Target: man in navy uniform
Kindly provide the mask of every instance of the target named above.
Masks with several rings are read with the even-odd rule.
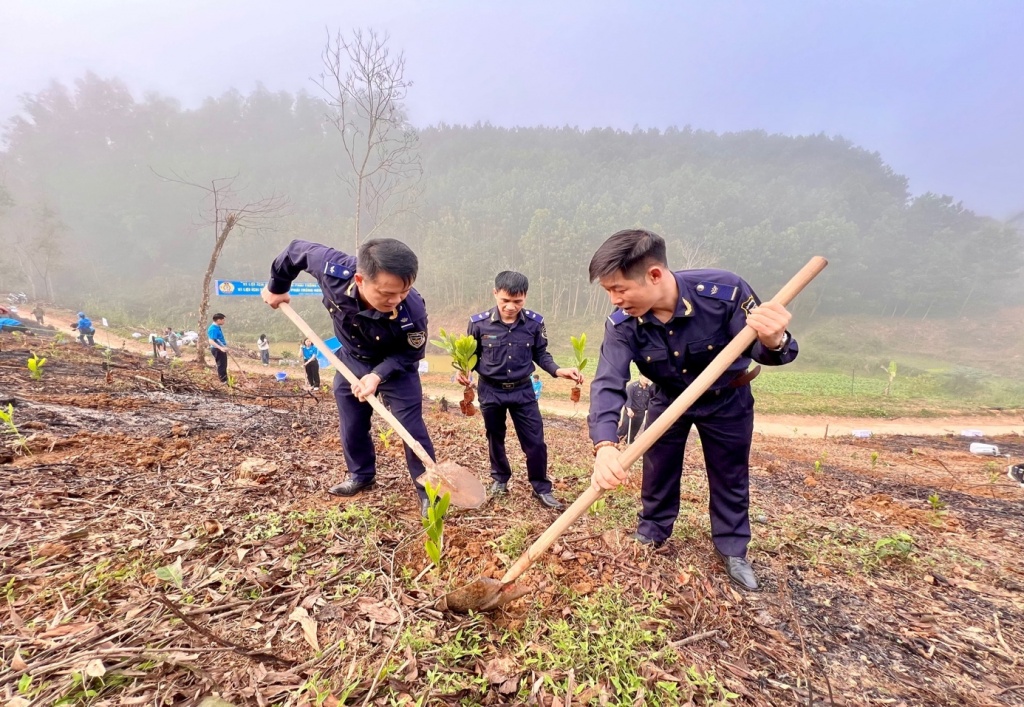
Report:
[[[792,315],[778,303],[761,303],[748,284],[736,274],[721,270],[686,270],[675,272],[668,269],[665,242],[660,236],[645,230],[622,230],[601,244],[590,263],[590,280],[599,280],[616,309],[607,319],[597,372],[591,386],[589,429],[595,448],[593,483],[610,490],[628,478],[618,459],[616,428],[632,361],[658,387],[647,414],[649,427],[746,324],[757,332],[757,340],[644,455],[639,524],[632,538],[644,545],[661,546],[671,535],[680,506],[680,483],[685,445],[691,427],[695,426],[701,438],[710,491],[710,517],[713,543],[732,582],[751,591],[759,585],[745,554],[749,538],[749,457],[753,428],[753,398],[748,384],[760,368],[747,372],[751,359],[766,365],[781,365],[794,360],[799,349],[786,329]]]
[[[295,240],[273,262],[267,287],[262,292],[263,299],[273,308],[290,300],[288,293],[292,282],[304,270],[318,281],[337,336],[343,347],[335,352],[360,380],[350,386],[338,372],[332,387],[339,411],[342,446],[350,477],[329,489],[332,495],[351,496],[375,487],[376,453],[370,434],[372,410],[365,398],[379,392],[397,419],[432,457],[435,452],[422,417],[422,392],[417,363],[424,358],[427,335],[427,314],[423,297],[412,287],[418,272],[418,258],[408,246],[398,240],[382,238],[365,241],[360,247],[357,258],[320,244]],[[408,468],[414,480],[425,471],[424,465],[407,446],[405,451]],[[419,497],[421,515],[425,515],[429,505],[424,490],[414,481],[413,485]]]
[[[649,379],[641,375],[639,380],[628,384],[626,388],[626,402],[617,433],[625,444],[631,444],[644,428],[646,424],[646,417],[650,402],[655,391]]]
[[[526,459],[528,478],[533,488],[533,494],[543,506],[560,511],[563,506],[552,493],[552,485],[547,475],[547,448],[543,435],[543,424],[531,377],[535,363],[551,375],[583,383],[583,377],[577,368],[559,368],[547,348],[547,339],[542,315],[524,308],[528,289],[528,278],[519,272],[503,271],[496,276],[494,292],[496,307],[471,317],[467,332],[477,340],[478,363],[475,369],[479,374],[478,391],[488,444],[492,478],[491,493],[496,496],[506,493],[511,471],[505,448],[507,414],[510,415]],[[469,382],[460,373],[459,382],[465,386]]]

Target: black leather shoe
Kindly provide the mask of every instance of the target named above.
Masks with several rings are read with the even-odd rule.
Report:
[[[655,541],[651,538],[639,532],[634,532],[627,537],[644,546],[651,546],[658,549],[664,545],[664,541]]]
[[[564,504],[557,500],[551,492],[540,494],[534,492],[533,495],[539,502],[543,506],[547,508],[560,511],[565,508]]]
[[[337,496],[353,496],[365,490],[371,489],[375,487],[375,480],[364,481],[360,481],[350,478],[332,487],[328,491],[329,494]]]
[[[422,518],[427,518],[430,506],[429,499],[424,497],[425,498],[420,498],[420,513]]]
[[[759,586],[751,564],[744,557],[728,556],[717,553],[722,561],[728,576],[732,582],[741,588],[750,591],[758,590]]]
[[[489,489],[490,495],[494,496],[503,495],[507,494],[508,489],[507,486],[507,482],[493,481]]]

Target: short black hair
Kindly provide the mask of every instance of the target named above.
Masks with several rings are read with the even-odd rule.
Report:
[[[215,322],[219,320],[225,320],[226,316],[222,313],[217,312],[213,316],[211,320]]]
[[[370,281],[374,280],[378,274],[383,273],[394,275],[402,280],[404,285],[409,286],[415,282],[418,272],[418,259],[415,253],[404,243],[396,239],[388,238],[379,238],[365,241],[359,248],[357,259],[357,271]]]
[[[591,260],[589,267],[589,276],[591,282],[621,271],[624,277],[635,280],[642,280],[647,268],[654,264],[662,265],[668,267],[665,242],[662,237],[650,231],[641,229],[629,229],[617,232],[608,238],[597,250]]]
[[[525,295],[528,291],[529,282],[527,277],[521,273],[514,271],[502,271],[496,276],[494,286],[497,291],[504,291],[511,295]]]

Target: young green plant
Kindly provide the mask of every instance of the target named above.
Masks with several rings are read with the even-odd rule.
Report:
[[[582,374],[589,360],[585,355],[585,349],[587,337],[585,332],[578,337],[570,336],[574,355],[575,366]],[[570,398],[574,403],[579,402],[581,394],[581,388],[577,385],[570,390]]]
[[[884,366],[879,366],[888,376],[888,380],[882,395],[887,398],[890,395],[892,386],[897,376],[897,365],[895,361],[890,361],[888,367]]]
[[[425,488],[428,500],[427,516],[421,520],[427,535],[425,542],[425,550],[429,558],[435,567],[439,568],[443,551],[444,518],[450,502],[450,493],[445,493],[438,498],[438,488],[427,482]]]
[[[18,429],[14,420],[14,411],[13,404],[9,404],[4,408],[0,408],[0,422],[9,432],[15,436],[14,450],[21,451],[29,452],[25,438]]]
[[[32,352],[32,357],[27,360],[27,367],[30,372],[31,378],[35,380],[41,380],[42,376],[43,368],[47,360],[46,358],[41,358],[34,352]]]
[[[452,359],[452,367],[469,379],[478,361],[476,339],[470,335],[457,336],[453,333],[446,332],[442,327],[439,333],[440,338],[430,342],[444,350]],[[463,400],[460,404],[460,408],[465,416],[472,416],[477,412],[473,404],[475,393],[471,384],[466,384]]]

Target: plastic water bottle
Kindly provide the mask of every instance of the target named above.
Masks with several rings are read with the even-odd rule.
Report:
[[[960,436],[965,437],[979,438],[984,436],[984,434],[981,430],[971,429],[961,430]]]
[[[862,439],[871,437],[873,433],[869,430],[852,430],[851,434],[853,437]]]
[[[995,445],[975,442],[970,444],[969,450],[972,454],[983,455],[998,456],[999,452],[998,447]]]

